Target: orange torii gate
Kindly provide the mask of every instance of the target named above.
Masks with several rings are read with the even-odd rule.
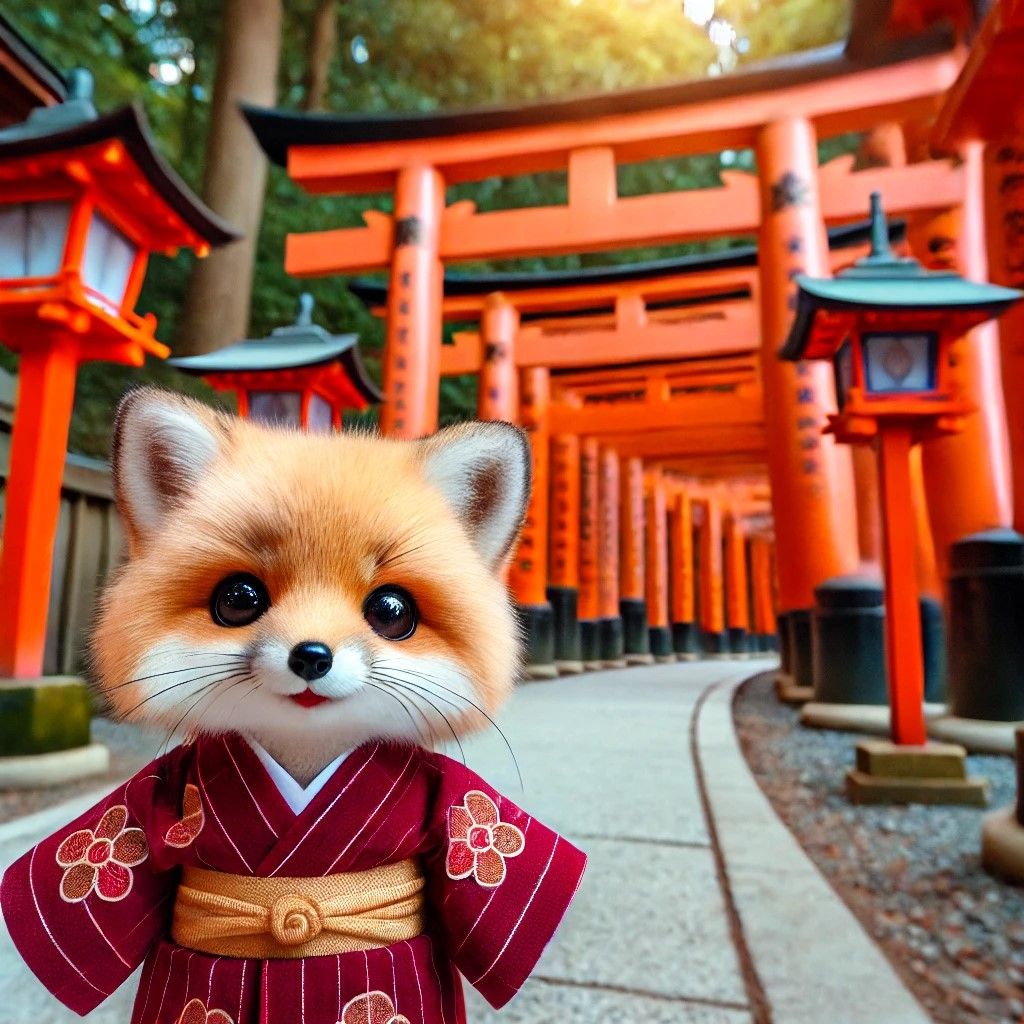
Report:
[[[393,193],[394,214],[366,211],[363,226],[292,235],[287,242],[286,269],[301,276],[390,269],[383,428],[399,436],[419,436],[435,427],[441,356],[442,269],[446,263],[652,245],[729,235],[759,234],[761,256],[756,279],[772,485],[784,634],[806,647],[814,587],[828,577],[853,571],[858,559],[850,458],[818,430],[834,399],[828,367],[779,363],[774,356],[789,324],[793,274],[827,271],[823,226],[860,218],[872,191],[880,191],[893,214],[931,216],[960,205],[974,181],[950,160],[855,170],[846,158],[817,167],[816,140],[843,132],[927,121],[959,71],[963,55],[940,33],[894,42],[875,32],[877,19],[853,17],[860,34],[846,47],[829,47],[713,79],[531,106],[436,114],[323,116],[248,109],[247,116],[269,156],[286,165],[293,180],[313,192]],[[761,176],[723,171],[721,188],[620,198],[616,185],[616,164],[727,148],[754,148]],[[446,203],[445,188],[456,182],[561,169],[568,171],[568,202],[561,206],[479,212],[471,202]],[[985,502],[1006,475],[998,445],[987,452],[952,450],[935,471],[958,476],[967,464],[977,483],[971,496],[957,494],[967,511]],[[984,393],[986,367],[965,371],[969,390]]]
[[[720,253],[582,270],[502,274],[445,274],[442,318],[457,324],[479,323],[478,331],[460,331],[441,350],[440,375],[477,374],[479,418],[517,420],[520,382],[523,373],[540,367],[551,373],[546,429],[533,434],[535,449],[549,437],[634,429],[681,428],[685,422],[714,424],[723,409],[715,394],[741,383],[745,386],[733,395],[741,402],[724,417],[723,430],[704,454],[721,451],[727,460],[735,454],[726,444],[738,414],[752,424],[761,422],[758,322],[751,295],[755,283],[757,248],[743,245]],[[533,508],[522,545],[526,554],[510,577],[531,636],[531,658],[544,658],[548,645],[542,635],[554,628],[556,661],[566,671],[582,660],[565,652],[574,646],[577,594],[574,572],[569,586],[555,562],[555,552],[571,542],[558,532],[552,534],[550,559],[546,565],[534,530],[543,525],[544,509]],[[626,660],[649,659],[647,614],[641,562],[632,556],[644,539],[636,524],[644,503],[633,494],[633,516],[622,516],[622,590],[620,602]],[[585,368],[611,389],[659,387],[642,408],[585,405],[579,402],[583,380],[570,371]],[[867,252],[868,225],[864,222],[829,230],[832,266],[843,267]],[[349,288],[378,316],[388,307],[388,284],[358,279]],[[608,624],[603,633],[610,644],[618,643],[619,628]],[[750,430],[739,435],[737,452],[748,451]],[[559,399],[571,385],[579,408]],[[551,487],[562,490],[567,486],[556,468]],[[584,647],[588,647],[593,627],[583,619]],[[890,228],[894,242],[903,237],[901,224]],[[546,467],[544,454],[534,451],[540,467]],[[537,490],[534,505],[549,500]],[[684,408],[674,396],[692,397]],[[763,439],[757,437],[756,450],[763,456]],[[658,360],[687,360],[678,366]]]

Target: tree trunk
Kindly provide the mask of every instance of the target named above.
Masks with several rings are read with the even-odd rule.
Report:
[[[205,203],[244,233],[245,237],[198,262],[191,273],[178,334],[178,351],[189,354],[214,350],[245,337],[248,326],[255,250],[261,218],[267,171],[265,158],[237,107],[239,101],[272,107],[275,103],[282,28],[282,0],[226,0],[212,105],[203,190]]]
[[[325,109],[329,80],[330,65],[335,56],[337,33],[337,0],[320,0],[313,17],[308,49],[303,108],[307,111],[316,111]]]

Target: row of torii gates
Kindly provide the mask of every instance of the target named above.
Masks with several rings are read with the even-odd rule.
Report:
[[[784,662],[798,684],[812,684],[811,615],[817,586],[834,577],[878,569],[877,481],[870,453],[853,455],[821,430],[836,400],[829,366],[780,361],[777,354],[792,320],[795,275],[824,276],[862,255],[866,240],[859,228],[874,191],[906,226],[905,246],[928,267],[955,266],[967,277],[983,280],[989,271],[983,208],[1005,213],[1018,200],[978,141],[957,142],[941,160],[929,156],[929,136],[966,54],[942,31],[893,40],[871,4],[856,4],[849,41],[721,78],[527,107],[421,115],[301,115],[248,108],[246,115],[268,155],[310,193],[393,195],[393,214],[366,209],[362,224],[289,236],[285,267],[299,277],[387,270],[387,284],[356,282],[353,289],[385,322],[383,433],[412,439],[435,430],[442,377],[477,374],[479,417],[516,421],[531,433],[537,484],[509,581],[529,630],[531,672],[541,675],[591,664],[767,647],[778,623]],[[936,599],[953,541],[1013,521],[1010,444],[1024,467],[1024,394],[1003,395],[1000,375],[1013,380],[1024,354],[999,343],[991,324],[960,347],[955,366],[963,394],[977,409],[964,432],[922,445],[915,499],[920,593]],[[471,261],[581,253],[754,235],[758,245],[714,255],[576,272],[458,275],[447,268]],[[624,163],[726,150],[753,149],[758,172],[723,171],[718,188],[619,196],[616,171]],[[556,206],[479,211],[471,201],[446,202],[446,188],[462,182],[566,170],[568,202]],[[847,132],[864,133],[860,153],[819,165],[817,143]],[[1009,254],[1000,249],[991,276],[1012,277]],[[442,322],[462,325],[451,346],[442,344]],[[1024,517],[1024,473],[1017,474],[1017,510]]]

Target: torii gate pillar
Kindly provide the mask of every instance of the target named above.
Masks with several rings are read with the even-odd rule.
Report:
[[[549,582],[547,594],[554,618],[554,661],[560,673],[568,674],[583,672],[580,624],[578,620],[579,595],[581,510],[580,505],[580,446],[578,437],[569,433],[551,437],[551,472],[550,521],[551,525]]]
[[[771,650],[774,641],[776,626],[773,602],[771,545],[767,538],[755,535],[750,538],[751,588],[754,620],[753,624],[758,650]]]
[[[793,278],[799,271],[817,277],[828,276],[829,265],[817,183],[816,134],[810,121],[791,117],[768,125],[761,130],[756,146],[761,190],[761,216],[759,273],[763,355],[762,366],[768,458],[778,554],[780,629],[789,629],[789,663],[795,685],[809,688],[813,683],[811,676],[810,625],[815,587],[830,577],[855,572],[859,558],[851,457],[848,448],[837,446],[832,436],[820,434],[828,412],[836,408],[830,367],[822,363],[784,363],[777,354],[791,323],[795,298]]]
[[[386,348],[384,355],[383,382],[386,401],[381,405],[381,432],[389,436],[412,439],[432,433],[437,427],[440,376],[441,310],[443,290],[443,268],[438,256],[440,222],[445,200],[444,182],[435,168],[416,164],[398,172],[394,193],[394,243],[388,299]]]
[[[632,457],[625,460],[622,466],[620,597],[620,608],[623,625],[625,658],[628,664],[653,664],[648,631],[648,608],[645,589],[645,552],[644,548],[645,528],[644,468],[642,458]]]
[[[545,367],[523,369],[520,384],[520,423],[529,435],[533,466],[533,485],[518,549],[509,570],[509,585],[515,597],[526,639],[527,673],[531,678],[554,678],[558,673],[554,660],[554,626],[552,610],[547,597],[549,492],[549,372]]]
[[[598,566],[600,597],[600,656],[605,667],[625,667],[625,659],[619,588],[620,495],[620,462],[618,454],[614,449],[602,447],[600,455],[599,492],[599,562]]]
[[[929,517],[940,576],[948,579],[950,548],[958,539],[984,530],[1010,527],[1013,517],[1008,431],[1001,379],[998,323],[991,321],[978,327],[954,345],[956,380],[961,396],[976,409],[965,421],[962,432],[922,442],[922,458]],[[913,254],[929,269],[956,269],[967,279],[983,281],[987,279],[987,257],[985,237],[982,143],[969,143],[962,151],[965,186],[962,206],[928,219],[912,219],[907,229]]]
[[[701,641],[703,649],[709,657],[720,657],[728,654],[727,635],[725,631],[724,606],[722,523],[722,511],[719,499],[712,495],[700,501],[703,515],[700,527],[699,557]]]
[[[672,503],[670,516],[671,588],[671,620],[674,652],[687,659],[695,658],[699,651],[698,633],[694,587],[694,559],[692,510],[690,495],[682,490],[676,494]]]
[[[726,598],[727,628],[730,652],[741,655],[749,650],[750,618],[749,612],[748,573],[746,558],[746,541],[741,522],[735,512],[730,511],[725,520],[724,529],[725,538],[724,549],[726,588]]]
[[[587,669],[602,669],[600,635],[600,580],[599,576],[600,504],[600,458],[598,441],[592,437],[586,437],[580,443],[580,510],[579,533],[579,592],[578,609],[581,643],[581,656]]]
[[[516,422],[519,404],[517,368],[515,358],[515,343],[519,325],[519,313],[500,292],[488,296],[481,318],[480,332],[483,349],[483,363],[478,380],[477,416],[482,420],[500,420]]]
[[[650,649],[656,660],[662,663],[671,663],[676,661],[669,620],[669,563],[666,483],[659,468],[650,470],[646,503],[646,591],[649,625]]]

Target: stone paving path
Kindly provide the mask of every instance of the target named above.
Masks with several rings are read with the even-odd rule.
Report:
[[[801,1021],[885,1020],[889,1024],[924,1024],[927,1020],[800,850],[782,850],[793,861],[775,882],[763,867],[756,888],[737,906],[722,851],[767,814],[765,829],[784,848],[787,834],[759,795],[741,792],[746,769],[736,748],[729,746],[728,690],[770,663],[720,661],[627,669],[523,686],[500,718],[526,779],[526,793],[520,793],[515,769],[504,743],[493,732],[466,744],[467,762],[501,790],[588,851],[591,863],[574,907],[521,995],[498,1015],[470,991],[470,1020],[476,1024],[784,1024]],[[807,985],[799,970],[789,979],[786,957],[815,964],[833,956],[856,960],[871,982],[891,1014],[847,1017],[833,1001],[844,994],[824,993],[835,1009],[824,1018],[769,1004],[769,991],[797,1006]],[[63,1009],[26,973],[5,934],[0,932],[0,1024],[65,1024],[78,1018]],[[0,827],[0,869],[53,824],[72,816],[66,805],[55,820],[52,811]],[[715,771],[723,799],[751,806],[722,838],[713,813],[710,828],[702,797],[709,771]],[[814,906],[826,905],[830,935],[807,934],[793,917],[790,887],[814,893]],[[88,1019],[93,1024],[124,1024],[136,986],[131,981]],[[718,716],[709,728],[696,728],[701,708],[714,693],[720,694]],[[743,937],[748,924],[763,941],[754,955]],[[768,978],[757,970],[765,938],[779,949],[764,956]],[[853,954],[829,945],[835,938],[852,940]],[[700,764],[704,732],[710,760]],[[786,919],[777,935],[775,914]]]

